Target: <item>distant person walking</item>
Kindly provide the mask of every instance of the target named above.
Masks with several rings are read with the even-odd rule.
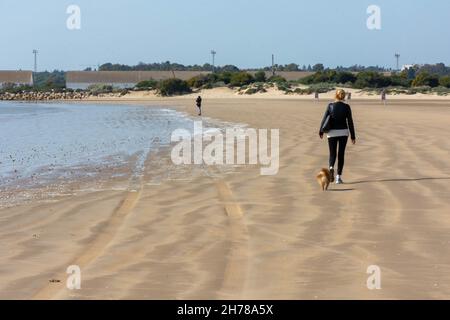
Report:
[[[351,100],[352,96],[352,94],[353,93],[349,92],[347,94],[347,99],[348,101]]]
[[[200,117],[202,114],[202,108],[201,110],[202,104],[202,100],[201,96],[198,96],[196,100],[196,105],[198,109],[199,113],[198,114]]]
[[[329,149],[329,166],[331,173],[331,182],[334,182],[334,168],[337,157],[338,159],[338,164],[336,180],[336,184],[343,184],[342,176],[344,165],[346,145],[347,143],[349,134],[354,145],[356,142],[356,138],[351,108],[344,101],[346,94],[344,90],[340,89],[337,90],[335,95],[336,101],[328,105],[321,123],[319,134],[320,138],[322,139],[325,132],[327,134]]]
[[[384,104],[386,104],[386,91],[383,89],[381,93],[381,99]]]
[[[319,101],[319,94],[316,90],[314,97],[316,101]]]

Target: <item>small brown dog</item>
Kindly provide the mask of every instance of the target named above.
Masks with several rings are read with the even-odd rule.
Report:
[[[328,190],[329,185],[331,182],[331,173],[329,169],[322,168],[316,177],[317,181],[322,188],[323,191]]]

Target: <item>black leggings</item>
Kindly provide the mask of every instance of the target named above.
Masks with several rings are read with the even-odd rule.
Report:
[[[338,158],[338,168],[337,173],[338,175],[342,175],[343,167],[344,167],[345,155],[345,151],[348,139],[348,136],[342,136],[338,137],[334,137],[328,138],[329,150],[330,154],[329,161],[329,166],[334,168],[334,167],[336,160],[336,155]],[[339,143],[339,149],[337,153],[338,145]]]

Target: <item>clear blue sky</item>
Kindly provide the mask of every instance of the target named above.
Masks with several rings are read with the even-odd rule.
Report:
[[[443,62],[450,65],[450,0],[315,0],[311,1],[295,0],[74,0],[0,0],[0,7],[0,69],[33,69],[32,48],[39,49],[39,69],[54,69],[75,70],[106,62],[130,64],[167,61],[189,64],[201,64],[211,61],[210,49],[218,51],[216,59],[218,65],[232,64],[245,68],[270,65],[271,53],[276,54],[276,63],[283,64],[293,62],[306,65],[320,62],[328,66],[361,64],[395,67],[394,53],[398,51],[401,55],[401,64]],[[366,10],[370,4],[381,6],[382,30],[369,31],[366,26],[367,15]],[[66,28],[67,6],[76,3],[81,9],[81,30],[71,31]]]

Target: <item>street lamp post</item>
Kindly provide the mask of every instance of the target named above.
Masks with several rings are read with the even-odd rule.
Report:
[[[215,56],[217,52],[215,50],[211,50],[212,60],[212,70],[214,74],[215,71]]]
[[[37,58],[38,50],[34,49],[33,51],[34,57],[34,72],[37,73]]]
[[[400,54],[398,53],[395,54],[396,62],[396,66],[398,72],[400,69],[399,62]]]

